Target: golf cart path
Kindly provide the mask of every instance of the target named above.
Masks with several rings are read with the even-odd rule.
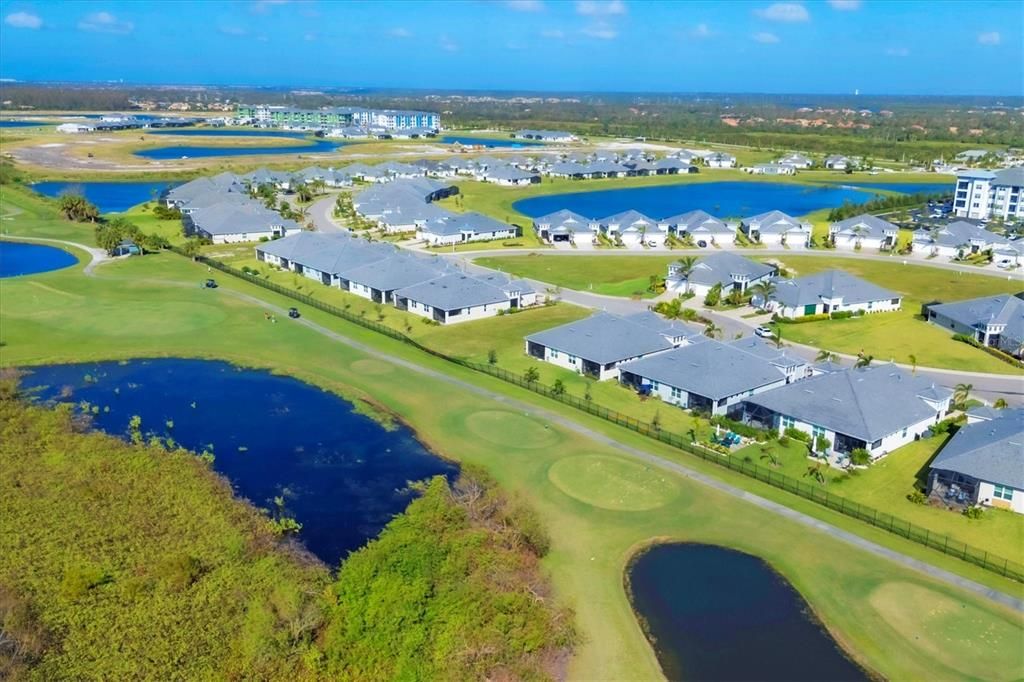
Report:
[[[440,381],[558,425],[568,430],[611,447],[629,458],[672,472],[805,526],[824,533],[837,540],[952,586],[960,588],[1024,614],[1024,599],[986,586],[982,584],[876,543],[809,515],[742,489],[680,463],[669,460],[595,431],[568,417],[416,363],[382,351],[378,348],[327,328],[304,317],[293,321],[324,337],[373,356],[414,373]],[[223,287],[210,291],[212,295],[228,295],[268,310],[283,317],[287,316],[286,309],[255,296]],[[165,286],[190,286],[185,283],[176,283],[156,279],[157,284]]]

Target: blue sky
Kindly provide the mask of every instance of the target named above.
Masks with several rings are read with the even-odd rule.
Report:
[[[638,0],[405,2],[321,2],[292,0],[173,2],[116,1],[36,2],[1,0],[0,5],[0,77],[24,80],[123,81],[143,83],[407,87],[441,89],[511,89],[528,90],[821,93],[1024,95],[1024,3],[1013,0],[990,2],[902,2],[895,0],[824,0],[812,2],[642,2]]]

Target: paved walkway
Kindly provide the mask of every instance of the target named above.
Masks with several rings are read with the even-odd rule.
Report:
[[[626,456],[667,470],[805,526],[824,533],[842,542],[948,584],[968,591],[1024,614],[1024,600],[994,589],[873,542],[853,533],[695,470],[683,464],[671,461],[597,432],[565,416],[410,361],[381,351],[376,347],[358,341],[302,317],[293,321],[331,340],[379,358],[415,373],[435,379],[543,419],[615,449]],[[254,296],[220,287],[216,292],[243,300],[271,311],[287,320],[287,310]],[[68,241],[35,238],[31,240],[59,243],[87,250],[94,257],[85,274],[96,277],[92,268],[109,259],[101,250]],[[154,283],[166,286],[174,283],[156,279]]]

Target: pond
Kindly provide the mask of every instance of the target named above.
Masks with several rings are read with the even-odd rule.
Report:
[[[69,192],[81,194],[98,208],[101,213],[121,212],[141,203],[152,200],[166,190],[183,184],[179,181],[142,182],[40,182],[30,185],[34,191],[45,196],[55,198]]]
[[[0,128],[34,127],[41,127],[54,124],[46,121],[13,120],[7,119],[0,119]]]
[[[184,128],[180,129],[151,129],[143,132],[147,135],[207,136],[222,137],[267,137],[305,139],[309,138],[309,133],[304,132],[277,130],[260,129],[191,128]]]
[[[480,146],[498,148],[523,148],[542,145],[542,142],[523,140],[508,138],[485,138],[468,136],[452,135],[445,135],[440,138],[440,142],[446,144],[459,144],[469,146]]]
[[[72,253],[56,247],[38,244],[0,240],[0,278],[12,277],[52,271],[65,268],[77,263],[78,259]]]
[[[779,210],[796,217],[819,209],[840,206],[846,201],[862,204],[875,196],[865,184],[865,192],[850,186],[806,185],[788,183],[728,181],[724,182],[690,183],[556,194],[522,199],[513,204],[514,209],[530,217],[538,217],[563,209],[569,209],[589,218],[600,218],[633,208],[655,220],[701,208],[714,216],[736,218],[750,216],[772,210]],[[927,185],[914,185],[915,191],[938,192],[944,189],[952,190],[953,185]],[[875,189],[892,189],[898,186],[880,183],[869,186]]]
[[[764,561],[753,556],[722,547],[696,544],[657,545],[639,556],[628,568],[632,605],[644,621],[664,674],[671,680],[755,680],[766,681],[867,680],[867,675],[845,655],[813,615],[799,593]]]
[[[143,431],[170,438],[196,452],[213,444],[214,468],[230,480],[237,495],[260,507],[271,509],[274,496],[284,496],[287,514],[303,524],[298,537],[311,552],[331,566],[377,535],[394,515],[403,511],[413,496],[405,484],[439,474],[454,476],[456,467],[430,453],[404,425],[390,430],[354,410],[351,404],[330,393],[300,381],[259,370],[240,369],[224,362],[178,359],[62,365],[33,368],[23,381],[24,388],[41,387],[39,397],[98,406],[93,425],[111,434],[126,435],[132,415],[141,417]]]
[[[320,138],[306,138],[310,143],[299,145],[269,146],[174,146],[160,147],[133,152],[136,156],[156,160],[165,160],[187,158],[231,157],[239,156],[325,153],[334,151],[348,143],[341,141],[333,141]],[[152,134],[152,130],[145,133]]]

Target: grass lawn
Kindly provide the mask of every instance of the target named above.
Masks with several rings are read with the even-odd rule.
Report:
[[[887,261],[825,256],[773,255],[764,259],[783,263],[796,277],[830,269],[841,269],[904,295],[901,311],[840,320],[830,320],[785,326],[783,333],[786,340],[853,355],[862,350],[880,360],[910,363],[910,355],[915,355],[919,366],[950,368],[989,373],[1017,374],[1021,371],[977,349],[953,340],[948,332],[917,319],[922,303],[934,300],[951,301],[1001,293],[1015,293],[1024,287],[1019,281],[1010,282],[1002,278],[917,265],[902,265],[897,258]],[[486,257],[476,260],[482,265],[567,288],[611,295],[624,295],[646,284],[651,275],[665,275],[668,265],[680,256],[562,256],[550,254],[524,256]]]
[[[82,277],[80,268],[7,281],[3,314],[3,365],[143,356],[218,357],[291,374],[348,396],[370,400],[402,416],[425,442],[442,454],[487,468],[502,486],[527,500],[538,512],[552,535],[553,550],[545,562],[560,596],[572,603],[585,638],[569,667],[573,679],[656,678],[656,662],[629,607],[621,577],[633,551],[655,538],[726,544],[765,558],[800,590],[835,635],[883,677],[949,679],[984,671],[994,679],[1010,679],[1019,668],[1020,619],[1001,607],[842,544],[832,538],[675,475],[629,459],[607,445],[430,376],[415,375],[383,358],[332,342],[299,324],[265,324],[260,306],[226,295],[235,289],[286,305],[288,301],[233,279],[214,292],[194,286],[206,269],[168,253],[103,265],[97,278]],[[1019,594],[1019,587],[794,498],[793,507],[815,510],[824,518]],[[313,310],[306,317],[391,354],[467,379],[473,375]],[[667,456],[682,455],[605,423],[571,412],[580,423]],[[556,411],[568,411],[543,399],[484,378],[475,381]],[[957,606],[971,616],[970,627],[945,612],[917,612],[922,602]],[[789,496],[728,472],[716,473],[772,498]],[[933,652],[956,640],[958,656],[936,657]],[[529,319],[525,313],[507,318],[514,324]]]
[[[73,241],[91,246],[95,245],[94,225],[87,223],[75,223],[64,220],[57,215],[54,203],[27,190],[4,185],[0,190],[0,235],[15,235],[65,240]]]
[[[902,310],[891,313],[882,313],[844,320],[830,320],[785,326],[783,333],[787,340],[854,355],[861,350],[879,360],[911,363],[910,356],[914,355],[921,366],[954,368],[969,371],[1010,374],[1023,374],[1019,370],[977,349],[953,340],[949,332],[918,319],[922,303],[935,300],[953,301],[1001,293],[1015,293],[1024,287],[1019,281],[1011,282],[1001,278],[942,269],[873,260],[800,256],[775,257],[798,276],[838,268],[904,295]]]
[[[565,256],[542,254],[486,257],[475,259],[480,265],[565,288],[613,296],[628,296],[652,297],[656,295],[648,290],[651,275],[665,276],[668,264],[676,261],[679,257],[669,256],[643,256],[633,255],[611,256]]]

